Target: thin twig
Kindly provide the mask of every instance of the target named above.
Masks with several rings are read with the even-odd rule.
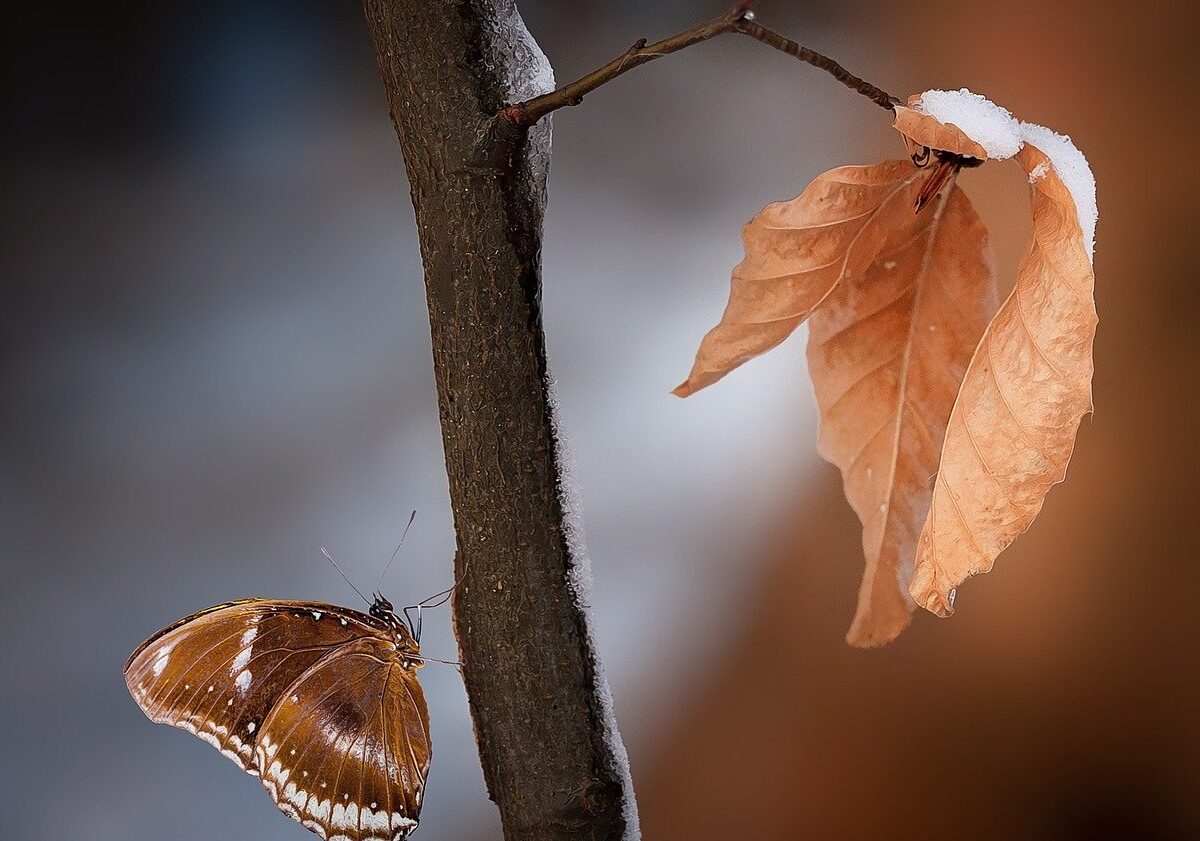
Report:
[[[825,71],[854,91],[868,98],[885,109],[893,110],[896,105],[903,104],[901,100],[846,70],[839,62],[801,45],[796,42],[755,22],[752,17],[747,15],[736,21],[734,28],[736,32],[747,35],[755,39]]]
[[[529,127],[547,114],[560,108],[579,104],[585,95],[629,70],[658,58],[732,31],[745,14],[745,4],[739,3],[732,11],[713,21],[650,44],[644,38],[640,39],[621,55],[603,66],[556,90],[506,107],[501,112],[500,117],[517,126]]]
[[[532,125],[544,116],[562,107],[578,105],[587,94],[628,71],[650,61],[724,34],[734,32],[747,35],[825,71],[853,90],[890,110],[902,101],[877,87],[852,74],[837,62],[754,22],[754,13],[748,10],[752,0],[743,0],[722,17],[651,44],[641,38],[621,55],[603,66],[556,90],[527,100],[506,106],[499,114],[501,120],[514,128],[523,129]]]

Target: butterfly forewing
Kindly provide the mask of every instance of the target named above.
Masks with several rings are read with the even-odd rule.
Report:
[[[124,669],[128,689],[150,719],[188,730],[211,744],[249,773],[259,775],[281,809],[324,838],[351,841],[403,839],[415,826],[430,755],[427,709],[411,663],[402,658],[394,628],[372,616],[322,603],[252,599],[220,605],[185,618],[152,636],[131,656]],[[302,784],[306,774],[343,796],[339,805],[331,797],[311,798]]]
[[[321,609],[329,606],[259,600],[246,600],[212,608],[185,619],[151,637],[131,657],[124,672],[131,694],[152,720],[180,727],[211,743],[243,769],[255,774],[251,753],[256,731],[280,694],[313,663],[330,650],[373,630],[345,615],[336,617]]]
[[[292,694],[276,705],[263,727],[256,757],[263,784],[284,812],[324,838],[339,841],[392,841],[406,837],[417,825],[421,793],[431,757],[427,710],[414,669],[396,658],[386,643],[366,638],[322,659],[294,684]]]

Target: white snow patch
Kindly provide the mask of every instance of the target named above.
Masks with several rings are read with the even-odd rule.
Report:
[[[963,88],[957,91],[930,90],[923,92],[913,106],[914,110],[931,116],[944,124],[953,124],[981,146],[991,158],[1000,159],[1010,158],[1020,150],[1022,143],[1020,124],[1009,111],[978,94]]]
[[[552,66],[528,30],[514,2],[509,2],[500,12],[498,23],[500,36],[495,43],[512,45],[514,55],[509,63],[509,71],[506,75],[507,96],[510,102],[523,101],[554,90],[555,82]]]
[[[1095,178],[1084,155],[1067,136],[1061,135],[1043,126],[1030,123],[1021,123],[1022,139],[1044,153],[1072,196],[1089,258],[1093,258],[1095,233],[1098,214]]]
[[[1069,138],[1043,126],[1016,120],[1009,111],[978,94],[963,88],[957,91],[930,90],[923,92],[913,105],[915,110],[929,115],[946,124],[953,124],[985,149],[990,157],[1000,159],[1012,157],[1027,143],[1044,153],[1072,196],[1089,258],[1093,257],[1096,222],[1098,215],[1095,178],[1085,157]],[[1031,183],[1044,176],[1047,171],[1041,165],[1029,173]]]
[[[624,781],[623,816],[625,820],[625,841],[636,841],[641,838],[639,818],[627,751],[620,735],[610,684],[598,656],[595,639],[591,626],[590,599],[593,578],[583,530],[581,496],[575,460],[558,422],[559,410],[554,379],[547,377],[547,389],[560,475],[558,491],[563,512],[569,558],[568,583],[585,620],[585,630],[592,659],[595,698],[604,720],[606,735],[616,775]]]

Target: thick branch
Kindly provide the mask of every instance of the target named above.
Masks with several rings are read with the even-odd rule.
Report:
[[[628,71],[645,63],[723,34],[734,32],[744,34],[826,72],[848,87],[890,111],[900,100],[848,71],[838,62],[762,26],[754,21],[754,14],[747,10],[749,2],[741,2],[723,17],[651,44],[641,38],[620,56],[573,82],[546,94],[508,105],[500,111],[499,119],[518,129],[531,126],[544,116],[562,107],[578,105],[587,94]]]
[[[568,581],[575,560],[569,550],[552,420],[540,302],[540,247],[549,154],[549,125],[536,125],[520,148],[479,155],[478,144],[492,142],[486,129],[503,103],[545,70],[543,55],[525,30],[512,0],[363,0],[391,113],[404,155],[420,236],[444,449],[457,542],[456,572],[462,581],[454,601],[454,615],[472,716],[488,791],[499,808],[507,841],[616,841],[634,836],[631,786],[617,755],[621,742],[607,719],[603,690],[583,608]]]

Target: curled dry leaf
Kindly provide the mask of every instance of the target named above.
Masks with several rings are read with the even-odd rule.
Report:
[[[1030,176],[1033,214],[1033,241],[1019,268],[1016,285],[988,328],[969,367],[949,421],[928,517],[918,543],[911,593],[918,604],[939,615],[951,614],[953,589],[970,575],[989,570],[998,554],[1034,521],[1051,486],[1063,480],[1081,417],[1091,410],[1092,347],[1097,319],[1093,295],[1093,270],[1073,196],[1045,154],[1027,143],[1016,158]]]
[[[996,306],[995,279],[987,247],[987,232],[962,190],[953,185],[924,212],[916,215],[908,204],[896,213],[908,223],[881,251],[864,272],[846,279],[811,318],[808,351],[809,367],[820,411],[820,454],[841,469],[847,497],[862,522],[866,564],[855,616],[846,639],[854,646],[886,644],[907,626],[915,605],[908,592],[918,538],[928,510],[946,425],[967,365]]]
[[[772,348],[789,336],[826,298],[842,278],[860,275],[873,262],[883,244],[911,224],[911,209],[924,175],[907,161],[889,161],[874,166],[838,168],[820,175],[795,199],[770,204],[744,227],[745,258],[733,271],[730,295],[722,320],[703,339],[688,379],[673,391],[683,398],[713,383],[744,362]]]
[[[981,160],[987,160],[989,155],[982,145],[968,137],[966,133],[953,124],[944,124],[928,114],[920,113],[912,107],[896,106],[894,125],[914,146],[944,151]],[[910,106],[914,104],[918,97],[911,97]]]

